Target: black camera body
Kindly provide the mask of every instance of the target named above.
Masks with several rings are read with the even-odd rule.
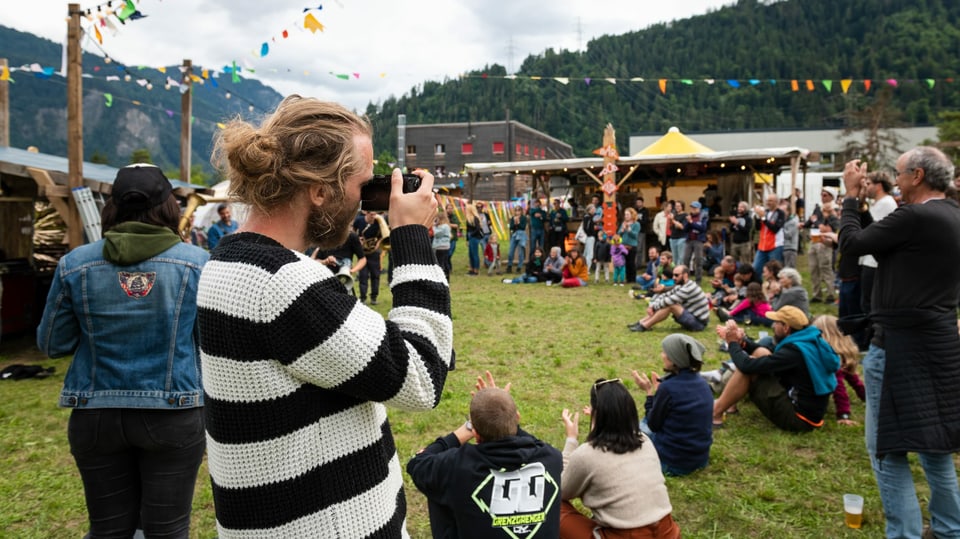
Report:
[[[392,182],[391,175],[374,175],[372,179],[362,186],[361,191],[361,209],[364,211],[387,211],[389,208],[389,203],[392,186]],[[403,193],[409,193],[417,191],[420,187],[422,179],[418,176],[410,174],[403,174]]]

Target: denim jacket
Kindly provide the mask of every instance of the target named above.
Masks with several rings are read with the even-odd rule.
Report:
[[[171,409],[203,406],[197,325],[196,295],[200,272],[209,255],[203,249],[180,242],[155,255],[128,265],[117,265],[104,258],[104,239],[75,249],[60,259],[48,296],[42,320],[37,332],[38,347],[52,358],[73,354],[73,360],[66,374],[58,405],[70,408],[118,408]]]

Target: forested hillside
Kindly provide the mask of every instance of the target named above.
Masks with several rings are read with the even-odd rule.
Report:
[[[587,155],[600,144],[601,130],[608,121],[617,129],[618,146],[626,148],[630,133],[664,132],[673,124],[686,131],[774,128],[856,127],[856,114],[886,91],[902,125],[933,124],[939,112],[960,108],[960,2],[943,0],[792,0],[775,2],[742,0],[735,5],[694,17],[617,36],[607,36],[591,41],[583,53],[550,50],[527,58],[512,79],[500,65],[487,66],[457,80],[425,83],[402,96],[370,105],[366,113],[376,120],[377,150],[396,151],[396,114],[406,114],[408,123],[489,121],[512,118],[572,144],[577,155]],[[841,79],[854,79],[848,93],[841,92]],[[659,89],[659,79],[668,79],[664,93]],[[864,92],[863,79],[872,81],[871,90]],[[557,82],[556,77],[569,77],[568,85]],[[806,90],[806,80],[814,82],[814,91]],[[799,80],[799,91],[792,90],[792,80]],[[833,83],[829,92],[823,80]]]
[[[883,108],[884,124],[925,125],[936,123],[940,112],[960,110],[960,2],[953,0],[741,0],[736,4],[699,16],[593,40],[583,52],[549,50],[526,58],[515,74],[475,58],[476,69],[459,79],[423,82],[401,96],[369,104],[365,111],[375,124],[375,153],[396,152],[396,115],[406,114],[408,123],[516,120],[572,144],[577,155],[586,156],[599,145],[603,126],[614,124],[621,150],[627,148],[629,134],[662,133],[675,124],[685,132],[771,128],[859,127],[878,116],[860,112]],[[166,72],[105,64],[97,57],[85,54],[83,70],[100,69],[93,78],[84,79],[84,150],[87,160],[95,157],[116,165],[126,164],[133,149],[147,147],[155,162],[168,169],[178,168],[180,92],[162,89],[167,75],[179,76],[173,65]],[[36,144],[44,152],[66,155],[66,102],[63,78],[37,79],[31,73],[16,72],[11,91],[11,143],[18,148]],[[271,111],[282,96],[252,78],[235,85],[227,75],[194,88],[193,162],[209,167],[210,142],[217,123],[230,116]],[[0,26],[0,52],[12,67],[39,61],[43,66],[60,66],[60,44]],[[133,82],[109,82],[100,75],[130,75]],[[154,89],[146,93],[134,82],[141,78],[151,81]],[[841,90],[843,79],[852,80],[847,93]],[[105,94],[111,94],[112,104],[107,108]]]

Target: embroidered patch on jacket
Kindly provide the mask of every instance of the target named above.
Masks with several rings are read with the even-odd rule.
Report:
[[[147,296],[153,288],[156,277],[156,272],[118,272],[118,278],[121,287],[128,296],[132,298],[139,299]]]

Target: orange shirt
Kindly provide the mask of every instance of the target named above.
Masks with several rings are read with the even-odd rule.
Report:
[[[589,277],[589,270],[586,265],[585,260],[582,256],[579,256],[570,262],[567,267],[572,277],[578,278],[584,281],[587,281]]]

